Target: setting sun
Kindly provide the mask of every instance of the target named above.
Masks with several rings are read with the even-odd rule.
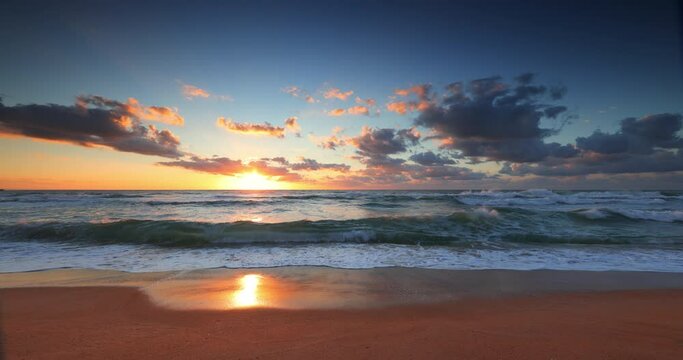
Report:
[[[260,174],[254,171],[255,172],[239,174],[233,177],[229,177],[224,180],[224,187],[233,190],[278,190],[287,188],[286,184]]]

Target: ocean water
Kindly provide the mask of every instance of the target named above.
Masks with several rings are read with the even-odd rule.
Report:
[[[540,189],[521,191],[87,191],[0,191],[0,272],[23,271],[66,267],[146,271],[175,270],[222,267],[235,268],[299,265],[317,265],[347,268],[365,268],[395,266],[452,269],[545,269],[683,271],[683,192],[645,191],[626,192],[600,191],[563,192]]]

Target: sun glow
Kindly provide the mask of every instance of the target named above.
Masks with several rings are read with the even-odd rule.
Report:
[[[259,286],[263,277],[256,274],[248,274],[243,276],[238,280],[240,286],[239,290],[235,291],[232,296],[232,306],[240,308],[241,307],[252,307],[260,304],[259,293]]]
[[[224,186],[225,188],[237,190],[277,190],[286,188],[285,184],[274,179],[260,174],[254,171],[255,172],[239,174],[229,178],[226,178]]]

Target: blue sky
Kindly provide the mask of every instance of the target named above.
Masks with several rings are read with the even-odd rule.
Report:
[[[182,141],[183,150],[204,157],[219,156],[233,158],[284,156],[289,159],[302,156],[326,163],[347,163],[356,169],[364,166],[347,158],[359,150],[351,145],[333,152],[317,146],[308,135],[329,136],[335,126],[344,127],[346,136],[358,136],[362,127],[399,129],[412,127],[418,113],[399,115],[384,108],[396,90],[427,83],[440,95],[447,84],[499,75],[507,85],[518,75],[532,71],[538,84],[566,87],[567,92],[561,103],[573,119],[559,133],[544,138],[544,142],[574,143],[576,138],[589,136],[597,129],[610,133],[620,131],[620,122],[623,118],[683,112],[683,73],[681,63],[681,10],[674,1],[624,2],[579,2],[369,1],[326,1],[312,2],[240,1],[98,2],[9,1],[0,10],[0,40],[4,48],[0,63],[0,92],[5,106],[51,103],[72,106],[77,95],[99,95],[120,101],[133,97],[143,104],[172,107],[185,119],[185,126],[171,129]],[[298,116],[302,137],[256,137],[216,129],[216,118],[223,116],[238,122],[281,124],[287,117]],[[328,117],[326,110],[351,107],[356,96],[376,99],[381,115]],[[183,85],[194,85],[215,95],[231,96],[231,102],[214,97],[189,99],[180,92]],[[312,105],[281,91],[290,85],[305,89],[321,101]],[[444,150],[437,141],[422,141],[408,152],[392,156],[405,159],[413,152]],[[355,92],[348,101],[323,99],[322,93],[331,87]],[[0,140],[0,147],[31,151],[30,140]],[[488,176],[501,165],[486,156]],[[559,127],[557,119],[541,119],[542,127]],[[156,159],[134,160],[154,164]],[[443,181],[434,186],[448,186]]]

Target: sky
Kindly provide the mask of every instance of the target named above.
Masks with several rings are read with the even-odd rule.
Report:
[[[0,3],[0,158],[0,189],[487,189],[526,188],[581,189],[683,189],[683,140],[681,136],[683,105],[683,14],[680,1],[189,1],[22,1]]]

